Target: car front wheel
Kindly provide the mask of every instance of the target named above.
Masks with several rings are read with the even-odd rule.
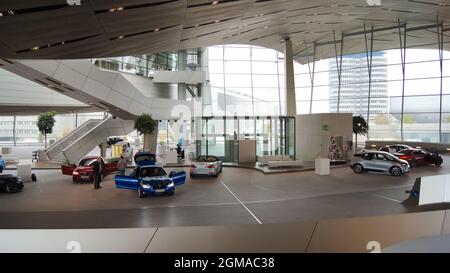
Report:
[[[364,170],[363,166],[360,164],[357,164],[353,165],[353,171],[358,174],[362,173]]]
[[[391,175],[394,176],[401,176],[402,174],[402,170],[398,167],[395,166],[391,168],[390,171]]]
[[[5,191],[8,193],[13,193],[17,192],[17,185],[13,182],[8,182],[5,186]]]

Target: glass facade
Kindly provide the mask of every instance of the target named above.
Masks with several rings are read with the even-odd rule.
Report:
[[[0,116],[0,144],[12,144],[16,143],[43,144],[44,139],[36,125],[38,116]],[[47,135],[48,141],[55,141],[63,137],[80,125],[90,119],[104,119],[104,112],[99,112],[97,113],[81,113],[59,114],[55,116],[55,124],[52,134]]]
[[[208,67],[211,90],[211,109],[207,112],[214,116],[278,116],[287,114],[284,105],[284,55],[274,50],[254,46],[240,45],[228,45],[226,46],[216,46],[208,48],[208,54],[209,58]]]
[[[192,123],[194,129],[192,130],[196,135],[196,151],[197,155],[204,154],[208,154],[217,156],[226,162],[238,162],[239,140],[256,140],[256,156],[269,155],[289,155],[295,159],[295,117],[237,117],[223,116],[221,117],[207,117],[199,118]]]
[[[435,49],[406,49],[404,91],[403,95],[403,77],[401,55],[401,50],[378,51],[373,53],[371,82],[369,91],[369,72],[366,53],[342,56],[341,85],[339,86],[336,58],[316,61],[314,83],[312,89],[310,69],[312,65],[295,63],[295,71],[297,106],[297,113],[302,114],[317,113],[350,112],[356,115],[360,115],[369,120],[369,140],[395,140],[450,143],[450,70],[446,69],[446,65],[450,63],[450,53],[443,51],[442,92],[441,98],[441,76],[439,50]]]
[[[177,66],[178,54],[175,52],[165,52],[167,53],[147,54],[138,56],[134,56],[116,57],[96,59],[92,59],[92,62],[99,67],[111,70],[127,73],[139,75],[149,77],[154,74],[154,71],[159,70],[176,70]]]

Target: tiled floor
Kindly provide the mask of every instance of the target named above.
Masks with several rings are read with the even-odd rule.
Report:
[[[73,184],[70,176],[61,176],[58,170],[36,170],[39,181],[35,183],[27,183],[23,192],[15,194],[0,194],[0,228],[106,228],[179,226],[223,225],[262,223],[288,223],[308,220],[379,215],[419,211],[417,207],[406,207],[400,203],[406,196],[404,192],[412,186],[416,177],[446,173],[450,173],[450,158],[446,157],[444,165],[439,169],[432,166],[416,168],[408,176],[400,177],[367,173],[359,175],[354,174],[350,168],[337,168],[332,170],[330,176],[316,176],[313,171],[276,174],[266,174],[253,170],[227,167],[218,178],[188,178],[186,185],[180,186],[174,196],[161,196],[139,199],[134,191],[115,189],[112,175],[106,178],[100,190],[94,190],[92,184]]]

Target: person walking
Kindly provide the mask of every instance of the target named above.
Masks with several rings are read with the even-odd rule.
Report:
[[[92,167],[93,165],[94,179],[94,188],[97,189],[101,188],[100,184],[101,180],[101,172],[102,174],[101,165],[101,159],[99,156],[96,161],[93,162]]]
[[[124,176],[125,174],[125,173],[127,166],[127,162],[124,158],[122,154],[119,160],[117,165],[118,169],[118,174]]]

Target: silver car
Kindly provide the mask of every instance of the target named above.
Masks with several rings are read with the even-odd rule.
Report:
[[[208,155],[202,155],[197,158],[193,163],[190,168],[190,176],[193,177],[197,175],[205,175],[212,176],[210,175],[217,177],[222,171],[222,161],[219,160],[216,156]]]
[[[351,161],[350,166],[355,173],[361,173],[365,171],[381,172],[385,173],[389,173],[394,176],[400,176],[410,171],[410,167],[407,161],[402,160],[391,154],[386,152],[380,151],[366,151],[362,153],[355,154]]]

